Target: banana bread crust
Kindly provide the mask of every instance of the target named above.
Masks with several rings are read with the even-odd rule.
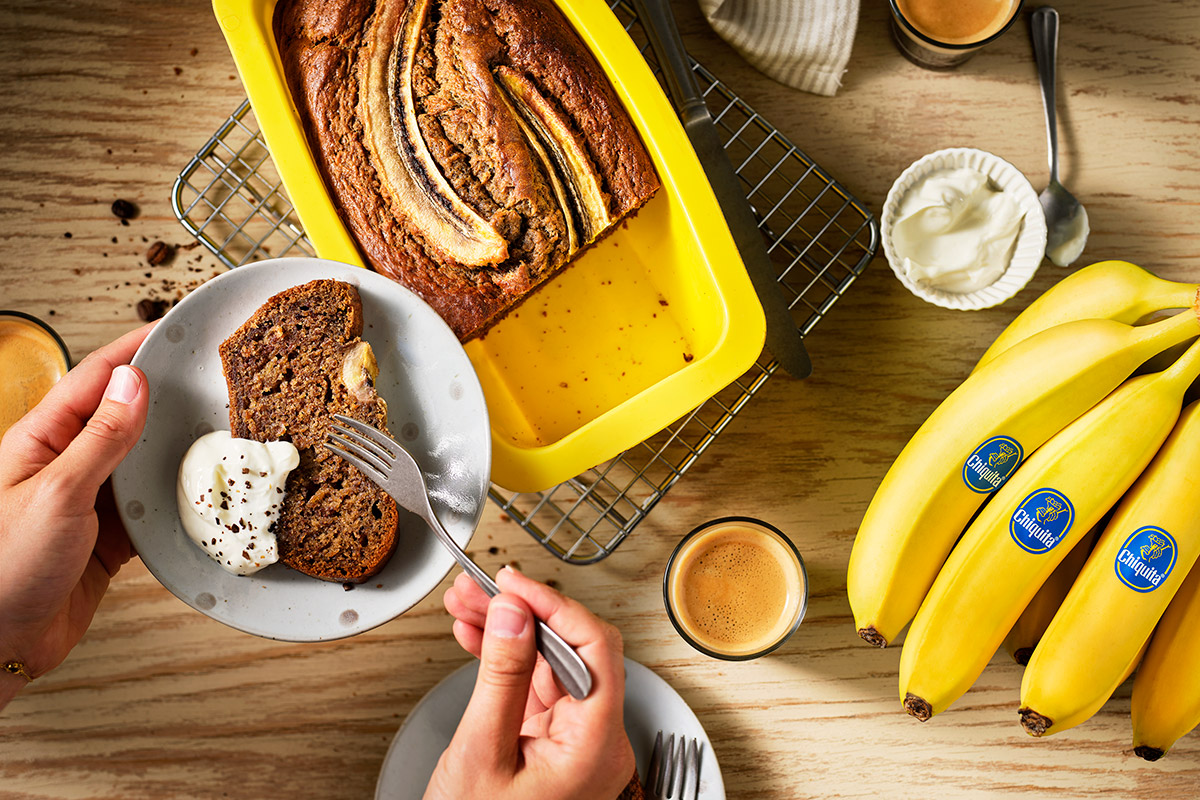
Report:
[[[380,570],[395,550],[398,513],[395,501],[358,471],[323,445],[335,412],[348,415],[386,432],[386,404],[374,391],[370,368],[375,364],[368,345],[360,339],[363,323],[361,300],[355,287],[336,281],[319,279],[272,296],[219,349],[228,388],[231,432],[235,437],[267,441],[289,440],[299,449],[300,465],[288,475],[284,499],[274,530],[281,562],[310,576],[333,582],[361,582]]]
[[[283,67],[314,156],[340,215],[372,268],[407,286],[430,304],[463,341],[483,334],[537,287],[648,200],[660,187],[652,163],[633,125],[598,64],[551,0],[280,0],[273,21]],[[390,46],[412,7],[424,12],[411,63],[411,96],[416,125],[442,180],[505,243],[503,257],[489,263],[468,263],[397,199],[374,148],[371,126],[380,124],[364,112],[363,74],[380,47]],[[594,182],[591,202],[605,223],[588,226],[565,194],[549,152]],[[551,147],[540,148],[520,112],[525,94],[513,94],[500,73],[511,74],[551,118]]]

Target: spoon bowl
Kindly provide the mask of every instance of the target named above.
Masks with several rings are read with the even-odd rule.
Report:
[[[1090,229],[1087,212],[1083,205],[1057,180],[1052,180],[1039,196],[1039,201],[1046,218],[1047,228],[1046,256],[1056,265],[1065,267],[1074,262],[1079,256],[1084,248]]]

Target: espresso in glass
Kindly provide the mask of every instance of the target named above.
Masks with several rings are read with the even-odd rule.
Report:
[[[669,560],[664,581],[664,598],[671,621],[683,638],[700,651],[718,658],[733,660],[751,659],[769,653],[786,641],[799,625],[806,609],[807,582],[803,561],[793,544],[777,529],[761,521],[743,517],[729,517],[703,524],[683,539]]]
[[[935,69],[953,68],[965,61],[979,49],[1000,36],[1014,22],[1023,0],[890,0],[893,37],[902,53],[919,66]]]
[[[69,369],[69,356],[60,338],[44,323],[29,315],[14,311],[0,311],[0,436],[44,397],[50,389]]]

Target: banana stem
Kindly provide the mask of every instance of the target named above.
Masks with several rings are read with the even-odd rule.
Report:
[[[1161,281],[1159,285],[1155,287],[1158,291],[1140,302],[1137,307],[1143,316],[1170,309],[1183,309],[1196,308],[1200,300],[1200,285],[1165,281]]]
[[[1161,379],[1169,383],[1178,384],[1180,391],[1184,391],[1200,374],[1200,339],[1190,346],[1188,350],[1170,367],[1161,373]]]
[[[1196,287],[1195,292],[1195,300],[1189,304],[1189,309],[1164,319],[1136,329],[1136,335],[1144,336],[1146,340],[1155,340],[1161,345],[1159,352],[1173,345],[1186,340],[1191,336],[1200,334],[1200,287]]]

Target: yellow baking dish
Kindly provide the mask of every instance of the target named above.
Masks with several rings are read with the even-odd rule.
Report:
[[[692,410],[748,369],[761,352],[766,332],[763,313],[706,178],[672,107],[635,46],[603,0],[555,0],[603,67],[642,136],[662,180],[662,189],[640,212],[542,288],[480,340],[465,347],[483,385],[491,421],[494,482],[512,491],[537,491],[566,480],[628,449]],[[275,0],[214,0],[214,8],[277,168],[307,234],[321,257],[364,266],[362,256],[340,220],[311,154],[284,75],[272,29]]]

